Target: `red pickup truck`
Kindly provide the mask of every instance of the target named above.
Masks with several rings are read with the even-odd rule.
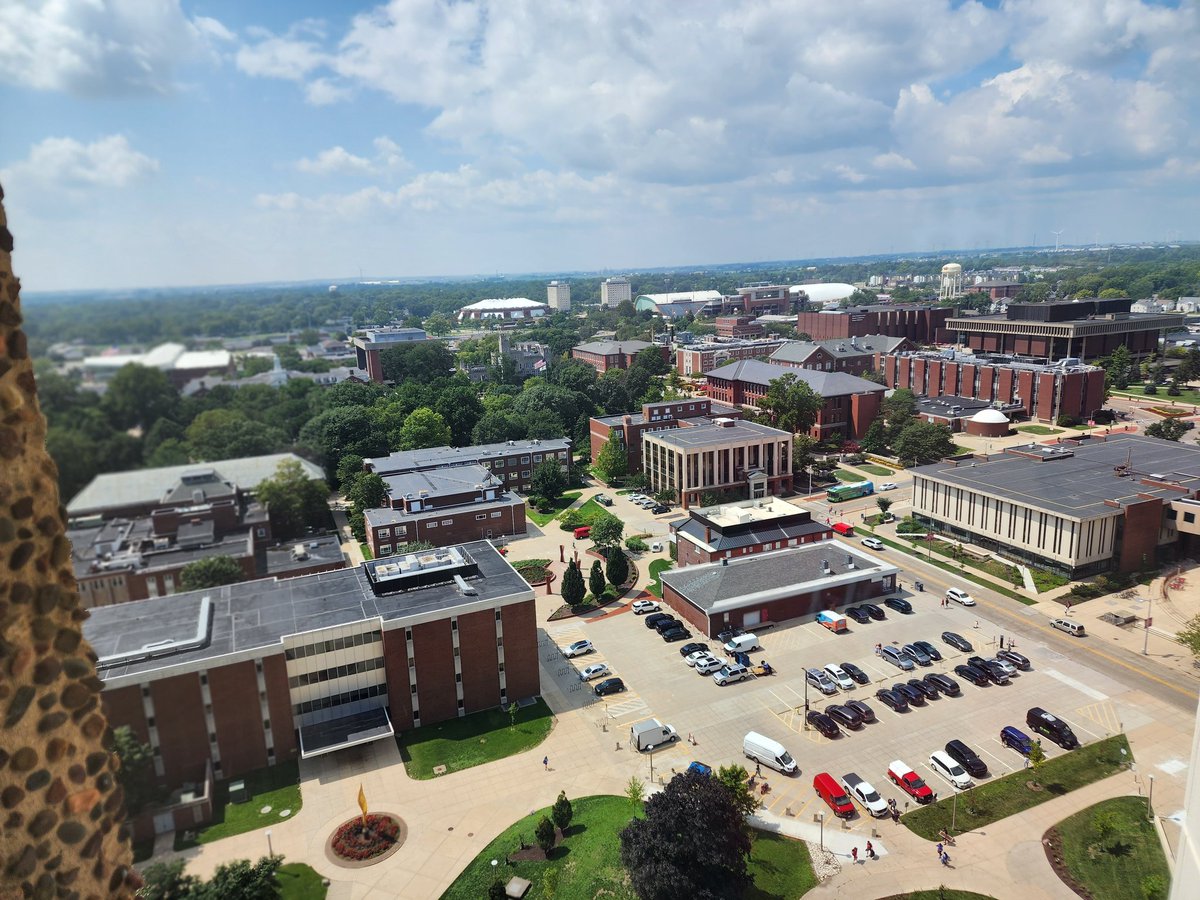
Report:
[[[900,760],[895,760],[889,766],[887,773],[889,779],[920,804],[930,803],[934,798],[934,793],[926,783],[912,770]]]

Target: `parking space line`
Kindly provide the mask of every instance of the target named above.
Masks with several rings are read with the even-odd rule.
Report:
[[[1121,724],[1114,705],[1111,701],[1107,700],[1077,708],[1076,713],[1098,724],[1105,730],[1106,734],[1115,734],[1121,730]]]
[[[1008,766],[1007,762],[1001,759],[1000,757],[983,747],[980,747],[980,753],[986,755],[996,762],[997,767],[1004,770],[1001,774],[1009,774],[1013,769]],[[989,770],[992,768],[990,765]]]
[[[1079,724],[1078,719],[1074,722],[1069,721],[1064,718],[1063,720],[1074,731],[1082,732],[1090,738],[1090,741],[1080,741],[1081,744],[1091,743],[1107,736],[1107,734],[1098,734],[1089,728]]]

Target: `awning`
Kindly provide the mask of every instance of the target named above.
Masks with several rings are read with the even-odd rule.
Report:
[[[394,736],[394,729],[385,707],[379,707],[374,709],[301,727],[299,731],[302,760],[342,749]]]

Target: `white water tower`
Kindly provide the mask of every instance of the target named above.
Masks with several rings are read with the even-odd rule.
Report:
[[[962,294],[962,265],[955,263],[950,263],[942,266],[939,294],[939,300],[953,300],[959,298]]]

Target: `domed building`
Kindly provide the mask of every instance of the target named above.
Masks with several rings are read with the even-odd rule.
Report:
[[[525,298],[493,298],[482,300],[459,309],[457,317],[460,322],[472,320],[489,320],[514,321],[544,317],[548,309],[547,304]]]
[[[968,434],[986,437],[1000,437],[1008,434],[1011,426],[1008,416],[1002,411],[992,408],[987,408],[979,411],[964,421],[963,431]]]

